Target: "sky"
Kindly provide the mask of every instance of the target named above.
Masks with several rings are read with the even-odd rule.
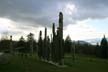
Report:
[[[35,39],[38,39],[40,29],[41,30],[42,30],[44,36],[44,28],[47,27],[48,31],[48,35],[51,36],[52,23],[55,23],[57,29],[58,25],[58,21],[59,17],[58,17],[60,10],[63,14],[64,18],[64,22],[63,35],[65,39],[68,34],[70,36],[72,40],[83,40],[97,38],[102,38],[104,34],[107,38],[108,36],[108,0],[0,0],[0,37],[12,35],[14,40],[18,40],[21,36],[24,36],[26,38],[29,33],[31,32],[35,35]]]

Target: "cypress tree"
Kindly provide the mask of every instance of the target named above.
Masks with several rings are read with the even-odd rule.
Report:
[[[55,27],[55,23],[53,23],[52,31],[53,35],[52,42],[51,55],[51,60],[54,62],[56,62],[56,40]]]
[[[12,40],[12,34],[10,37],[10,53],[13,53],[13,49]]]
[[[59,44],[59,64],[62,65],[63,63],[63,56],[64,58],[63,54],[64,56],[63,52],[64,54],[63,49],[63,13],[61,11],[59,14],[59,25],[58,29],[59,27],[58,32]]]
[[[57,47],[56,48],[56,58],[57,64],[58,62],[61,66],[61,50],[60,37],[59,28],[59,26],[57,30],[56,43]]]
[[[47,28],[45,28],[45,35],[44,42],[43,53],[43,57],[45,61],[47,57]]]
[[[39,34],[38,47],[38,56],[41,60],[42,58],[42,50],[43,46],[41,45],[43,45],[42,38],[42,32],[41,30]]]
[[[47,42],[46,53],[46,60],[49,61],[50,59],[50,39],[48,35],[47,37]]]

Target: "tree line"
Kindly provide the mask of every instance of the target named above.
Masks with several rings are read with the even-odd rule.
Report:
[[[84,43],[82,44],[78,42],[80,41],[76,41],[76,42],[71,40],[71,39],[68,35],[64,41],[63,40],[64,44],[64,48],[63,46],[64,50],[64,53],[70,53],[68,54],[72,53],[73,49],[73,43],[75,46],[75,53],[78,54],[93,55],[97,56],[98,57],[102,57],[102,56],[106,57],[106,54],[108,57],[107,52],[108,54],[108,42],[106,38],[104,36],[102,39],[99,45],[97,42],[97,45],[93,45],[88,43]],[[12,41],[12,46],[15,52],[16,49],[18,52],[26,53],[30,53],[30,40],[32,40],[28,37],[26,41],[22,35],[19,40],[20,41]],[[55,44],[55,46],[57,46],[56,43],[55,43],[50,42],[53,40],[51,40],[50,39],[47,35],[46,39],[42,40],[41,32],[43,31],[40,31],[40,35],[38,41],[35,41],[32,35],[33,43],[33,52],[35,52],[39,51],[38,54],[40,55],[39,53],[41,52],[42,44],[43,42],[44,44],[44,40],[48,39],[47,40],[46,44],[50,46],[46,47],[46,49],[47,47],[49,51],[51,46],[54,47],[54,45]],[[2,39],[1,41],[0,39],[0,51],[9,51],[10,47],[10,40],[6,39]],[[55,50],[52,49],[52,57],[53,59],[53,55],[55,51]],[[38,49],[40,46],[40,52]],[[28,34],[31,35],[31,34],[32,33]],[[56,39],[52,39],[54,40]],[[45,47],[44,45],[43,47]]]

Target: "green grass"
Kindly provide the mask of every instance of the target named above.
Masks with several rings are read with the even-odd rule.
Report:
[[[57,67],[53,65],[43,62],[39,60],[34,56],[26,57],[22,58],[21,56],[15,56],[11,57],[10,61],[8,62],[10,63],[4,64],[0,64],[0,72],[108,72],[108,62],[106,62],[106,60],[99,59],[94,57],[78,56],[77,54],[76,59],[76,60],[77,61],[73,62],[72,57],[68,55],[68,57],[66,56],[64,60],[64,61],[67,66],[68,67],[60,68],[62,67]]]
[[[80,56],[82,55],[78,56],[77,54],[75,61],[72,60],[72,57],[67,57],[65,58],[65,64],[69,65],[71,67],[73,68],[73,70],[75,70],[75,72],[108,72],[108,60],[100,59],[95,57]],[[76,70],[75,69],[76,69]],[[78,69],[78,70],[77,70]]]

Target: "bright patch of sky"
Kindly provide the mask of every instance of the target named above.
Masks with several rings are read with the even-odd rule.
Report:
[[[91,19],[93,20],[90,19],[86,22],[91,25],[97,29],[98,31],[103,32],[107,32],[108,34],[108,18],[104,18],[106,19]]]
[[[107,25],[108,20],[105,20],[107,19],[100,21],[102,20],[95,20],[97,21],[94,20],[89,19],[82,21],[78,21],[77,23],[72,25],[73,24],[68,25],[64,31],[64,37],[68,36],[66,35],[71,35],[69,36],[73,39],[71,40],[84,40],[88,39],[101,38],[104,36],[102,35],[106,35],[107,38],[108,36],[108,28],[107,30],[108,25],[108,23]]]

